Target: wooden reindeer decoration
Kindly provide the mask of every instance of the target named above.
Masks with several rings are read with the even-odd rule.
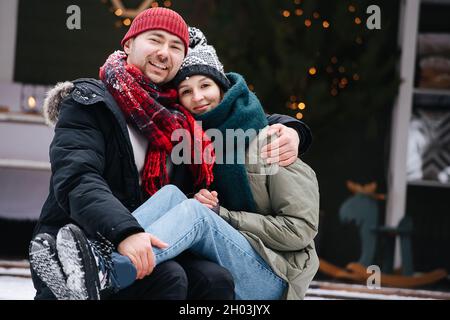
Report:
[[[359,184],[352,181],[347,181],[346,186],[353,195],[346,200],[340,208],[339,215],[342,222],[353,222],[358,226],[360,235],[362,252],[359,261],[350,263],[345,268],[341,268],[330,263],[320,258],[320,271],[335,278],[351,280],[355,282],[366,283],[369,277],[372,273],[368,271],[368,267],[374,263],[378,240],[382,237],[387,238],[388,245],[385,249],[383,270],[380,276],[381,280],[381,285],[395,287],[404,287],[404,288],[421,286],[439,281],[447,276],[446,270],[442,269],[437,269],[431,272],[418,275],[413,275],[412,262],[412,249],[410,236],[412,232],[412,223],[408,217],[405,217],[396,228],[392,227],[380,226],[378,222],[379,212],[377,200],[385,200],[385,195],[377,193],[377,184],[374,182],[364,185]],[[403,275],[392,274],[393,272],[392,267],[396,236],[400,236],[402,248],[403,269]]]

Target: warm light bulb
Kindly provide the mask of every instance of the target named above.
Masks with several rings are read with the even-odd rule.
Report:
[[[301,9],[296,9],[295,12],[296,15],[299,16],[303,15],[303,10]]]
[[[31,109],[35,109],[36,107],[36,99],[32,96],[31,95],[28,99],[28,107]]]

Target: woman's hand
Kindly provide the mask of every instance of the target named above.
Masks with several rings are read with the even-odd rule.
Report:
[[[218,197],[218,193],[215,191],[210,192],[210,191],[206,189],[203,189],[199,191],[199,192],[195,194],[194,199],[198,200],[201,203],[210,209],[212,209],[217,206],[219,202]]]

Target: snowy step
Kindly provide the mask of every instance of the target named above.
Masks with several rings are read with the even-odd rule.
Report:
[[[28,261],[26,260],[16,261],[0,260],[0,276],[20,277],[27,278],[31,278],[30,266]]]
[[[313,296],[319,296],[340,299],[338,298],[349,299],[372,299],[395,300],[411,300],[422,299],[445,300],[450,300],[450,292],[445,292],[425,290],[415,289],[391,288],[383,287],[378,289],[374,288],[369,288],[366,286],[353,284],[339,283],[320,281],[312,281],[309,289],[306,295]]]
[[[389,288],[371,289],[365,286],[350,284],[319,281],[313,281],[310,286],[305,298],[307,300],[406,300],[450,300],[450,292],[443,292],[424,290],[419,290],[396,288]],[[4,299],[11,300],[30,300],[34,298],[35,291],[32,284],[28,260],[14,261],[0,260],[0,300]]]

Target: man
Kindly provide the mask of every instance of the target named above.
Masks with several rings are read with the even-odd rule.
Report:
[[[111,295],[110,298],[153,299],[231,299],[233,295],[233,282],[227,270],[211,262],[185,255],[176,261],[169,261],[155,267],[152,246],[163,247],[164,243],[144,231],[131,214],[150,196],[169,181],[188,193],[193,190],[186,189],[186,172],[171,167],[168,155],[173,147],[170,136],[173,129],[182,128],[196,131],[193,118],[176,105],[176,92],[167,85],[176,75],[187,52],[189,38],[187,26],[181,16],[169,9],[153,8],[145,11],[136,17],[122,42],[126,55],[123,59],[110,60],[113,55],[108,59],[108,68],[102,67],[100,75],[101,80],[83,79],[61,85],[49,94],[44,111],[49,121],[56,123],[54,139],[50,147],[52,170],[50,192],[33,235],[46,233],[54,237],[60,228],[69,223],[74,223],[79,226],[91,237],[99,236],[112,243],[119,253],[131,260],[137,271],[137,281],[127,288]],[[73,280],[66,270],[61,270],[54,256],[56,252],[51,238],[39,238],[31,244],[30,257],[33,267],[33,279],[37,292],[36,299],[63,298],[78,298],[60,288],[49,288],[53,282],[44,276],[50,264],[53,273],[65,278],[68,283]],[[279,122],[272,128],[281,137],[273,144],[279,146],[280,164],[288,164],[297,158],[299,138],[297,132],[301,135],[301,149],[306,150],[310,143],[310,131],[304,124],[289,117],[281,116],[271,116],[269,122]],[[192,182],[189,187],[208,186],[211,181],[211,166],[204,164],[188,165]],[[270,162],[275,149],[269,147],[266,152]],[[282,122],[295,127],[297,131],[281,125]],[[204,150],[209,146],[207,141],[200,146]],[[88,294],[88,298],[99,298],[94,294]]]

